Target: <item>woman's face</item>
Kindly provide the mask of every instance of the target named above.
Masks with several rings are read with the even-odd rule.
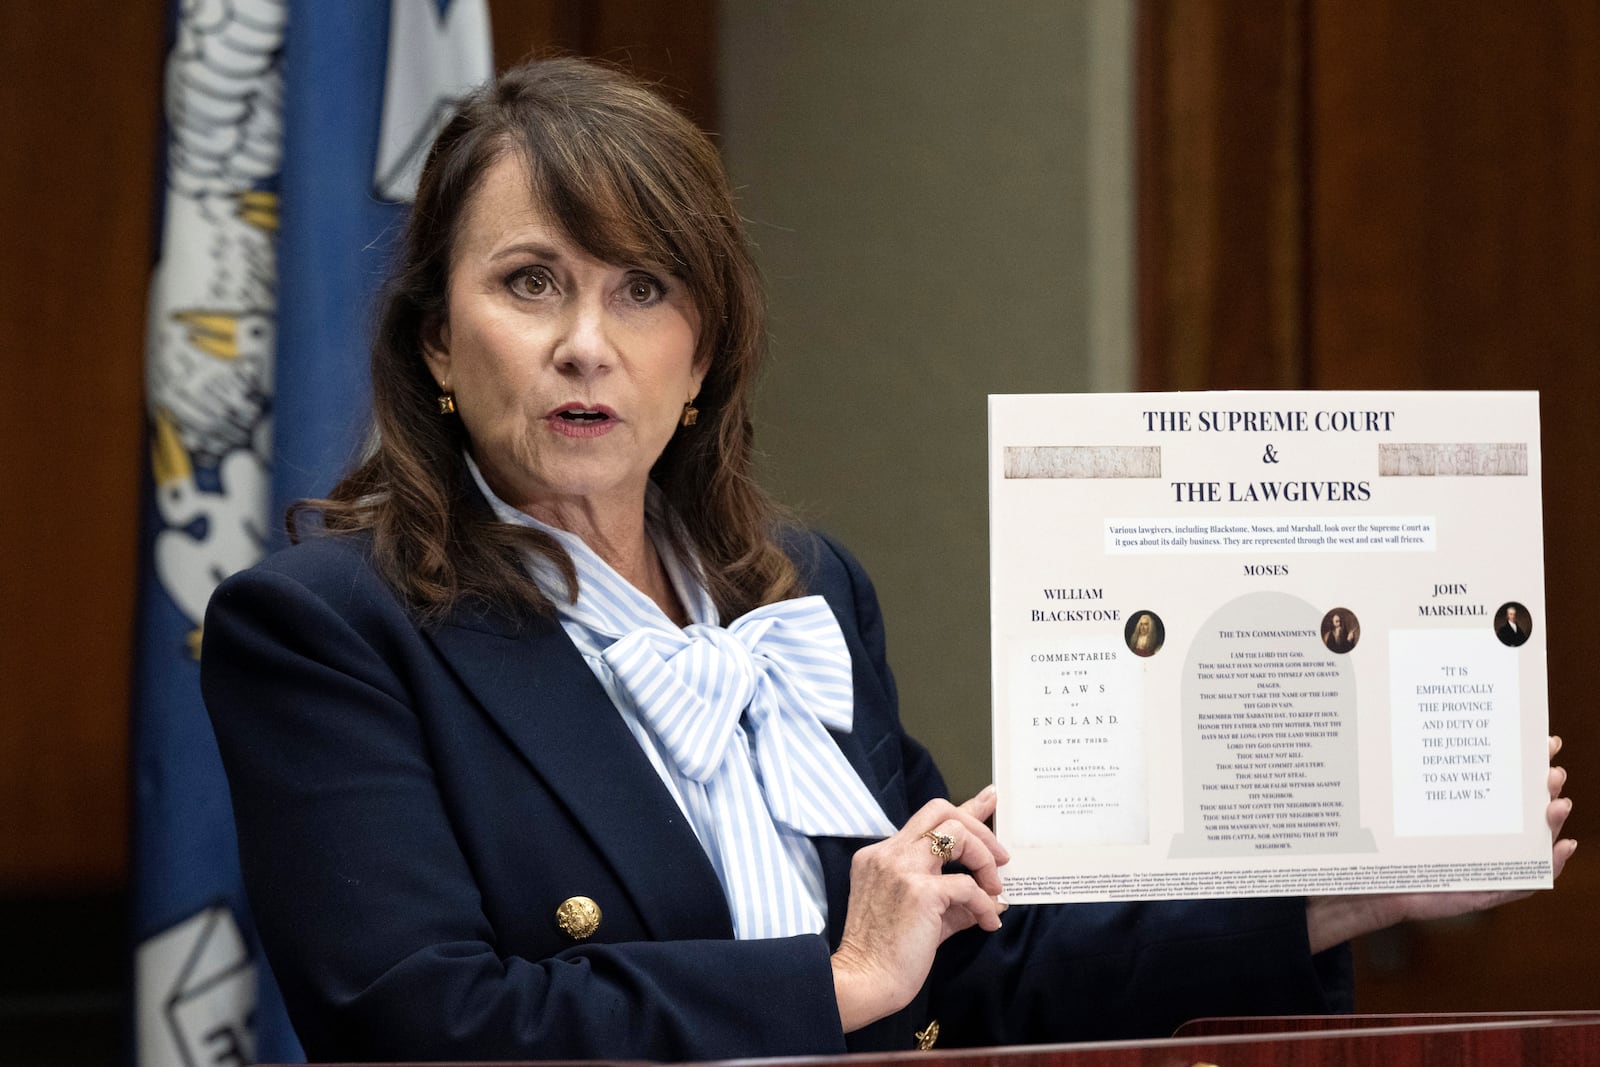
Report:
[[[510,152],[491,167],[469,203],[452,258],[447,317],[438,341],[424,350],[430,369],[442,388],[452,391],[476,460],[495,493],[518,509],[564,527],[577,511],[594,520],[604,515],[641,515],[649,471],[675,431],[685,401],[698,392],[705,369],[695,363],[699,318],[685,283],[655,264],[610,264],[595,259],[573,243],[534,200],[522,161]]]

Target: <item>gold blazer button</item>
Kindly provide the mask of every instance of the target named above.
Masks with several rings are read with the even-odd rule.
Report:
[[[561,929],[575,940],[583,940],[591,936],[599,927],[602,915],[601,910],[595,901],[585,896],[573,896],[562,902],[556,910],[556,920]]]
[[[918,1049],[922,1051],[932,1050],[939,1036],[940,1030],[940,1023],[936,1019],[930,1021],[923,1030],[914,1033]]]

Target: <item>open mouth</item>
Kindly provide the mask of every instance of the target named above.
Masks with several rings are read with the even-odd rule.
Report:
[[[617,421],[617,416],[613,411],[604,405],[593,407],[571,405],[551,413],[549,417],[552,424],[561,428],[563,432],[570,436],[593,436],[607,432],[611,424]]]
[[[615,417],[609,409],[604,407],[590,408],[575,406],[560,409],[554,413],[557,418],[571,423],[582,424],[590,424],[604,422]]]

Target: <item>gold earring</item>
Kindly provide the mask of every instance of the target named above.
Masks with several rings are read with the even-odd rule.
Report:
[[[438,395],[437,399],[438,407],[438,414],[443,415],[447,415],[455,413],[456,409],[454,397],[453,393],[447,390]]]
[[[691,427],[695,425],[699,414],[698,409],[693,406],[693,399],[691,396],[684,404],[681,416],[680,423],[681,427]]]

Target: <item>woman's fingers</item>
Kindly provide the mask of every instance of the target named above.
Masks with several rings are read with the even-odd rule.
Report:
[[[975,821],[985,842],[995,856],[998,863],[1002,866],[1009,862],[1010,857],[1008,852],[989,828],[987,822],[994,815],[997,805],[997,789],[992,783],[970,799],[959,806],[959,810]]]
[[[987,786],[978,793],[960,805],[960,809],[970,814],[980,821],[985,821],[994,814],[997,803],[997,790],[993,784]]]
[[[1563,767],[1552,766],[1547,775],[1547,789],[1551,799],[1547,809],[1547,821],[1553,841],[1552,858],[1552,872],[1554,877],[1559,877],[1565,865],[1577,849],[1577,841],[1559,837],[1573,806],[1572,800],[1561,796],[1569,776]],[[1563,748],[1563,742],[1559,736],[1551,735],[1548,740],[1549,759],[1553,760]]]
[[[922,834],[919,840],[927,845],[927,851],[935,858],[930,862],[941,867],[946,863],[957,863],[966,868],[969,878],[990,895],[997,895],[1002,891],[998,868],[1001,862],[995,855],[1000,846],[986,826],[969,818],[963,819],[957,814]],[[947,856],[938,846],[947,841],[951,844]]]
[[[1006,906],[983,889],[977,881],[964,875],[943,875],[940,880],[947,894],[947,904],[944,914],[944,927],[941,940],[973,925],[988,931],[998,930],[1001,925],[1000,914]]]
[[[1364,897],[1309,898],[1307,913],[1311,944],[1315,951],[1403,919],[1426,919],[1443,918],[1492,907],[1529,896],[1530,890],[1480,892],[1381,894]],[[1576,850],[1577,842],[1560,836],[1573,805],[1571,799],[1560,796],[1569,778],[1564,768],[1551,766],[1547,778],[1548,802],[1546,817],[1552,840],[1552,875],[1557,879]],[[1549,739],[1549,755],[1552,760],[1562,748],[1561,738],[1552,735]]]
[[[1567,862],[1576,850],[1577,842],[1571,838],[1557,841],[1552,850],[1552,872],[1553,878],[1558,878]]]
[[[996,798],[992,785],[960,806],[939,799],[925,804],[894,836],[859,850],[852,861],[850,892],[841,942],[832,960],[842,1023],[847,1031],[903,1007],[924,981],[938,946],[951,935],[975,925],[990,931],[1000,928],[1003,904],[999,868],[1011,858],[984,821],[994,813]],[[959,863],[967,873],[941,873],[949,862]]]
[[[848,1031],[904,1006],[925,980],[938,946],[948,937],[975,924],[989,931],[1000,926],[999,880],[996,855],[1006,855],[979,816],[993,811],[993,797],[981,795],[962,808],[940,799],[926,805],[894,836],[859,850],[852,861],[850,891],[843,934],[832,963],[842,1022]],[[972,873],[942,874],[945,862],[959,862]]]
[[[1570,798],[1558,798],[1551,801],[1547,807],[1547,820],[1553,841],[1559,839],[1564,824],[1573,807],[1573,803]]]
[[[938,818],[939,822],[922,830],[917,839],[940,863],[956,862],[967,868],[975,882],[991,895],[997,895],[1002,891],[998,868],[1010,860],[1009,854],[983,820],[993,813],[995,800],[994,788],[990,786],[959,807],[944,801],[934,801],[924,807],[907,825],[907,833],[927,824],[927,820]],[[946,838],[950,841],[949,855],[945,856],[937,846]]]
[[[1568,780],[1568,773],[1563,767],[1551,766],[1547,775],[1547,788],[1550,800],[1547,810],[1547,821],[1554,844],[1552,860],[1554,873],[1557,877],[1576,848],[1576,841],[1559,839],[1566,820],[1573,808],[1572,800],[1561,795]],[[1551,735],[1548,740],[1549,757],[1552,761],[1561,750],[1564,743],[1559,736]]]

